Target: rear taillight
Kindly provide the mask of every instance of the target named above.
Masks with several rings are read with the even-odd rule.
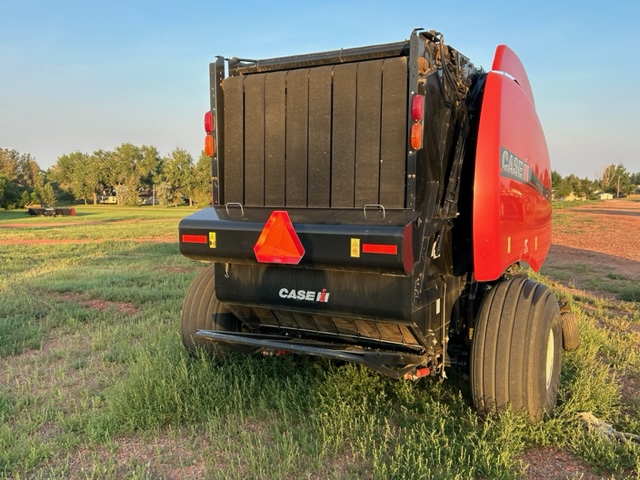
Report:
[[[215,137],[215,117],[211,111],[209,111],[204,114],[204,127],[206,134],[204,145],[204,150],[206,155],[211,156],[215,155],[215,149],[216,145],[214,135]]]
[[[215,119],[212,112],[210,111],[209,111],[204,114],[204,126],[205,132],[210,135],[213,131],[215,126]]]
[[[414,95],[412,99],[411,108],[411,116],[413,121],[416,122],[422,121],[423,117],[424,109],[424,97],[421,95]]]
[[[411,100],[411,118],[413,121],[410,131],[410,146],[412,150],[417,150],[423,147],[423,130],[424,108],[424,96],[419,94],[414,94]]]

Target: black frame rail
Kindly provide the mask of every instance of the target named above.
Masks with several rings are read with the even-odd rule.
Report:
[[[224,332],[205,330],[197,330],[195,336],[213,341],[269,350],[279,350],[294,353],[325,357],[346,361],[366,366],[394,378],[403,378],[421,365],[425,364],[430,358],[428,354],[413,354],[398,352],[371,350],[356,346],[347,346],[315,341],[311,342],[284,336],[267,335],[232,332]],[[398,367],[399,370],[392,368],[392,366]]]

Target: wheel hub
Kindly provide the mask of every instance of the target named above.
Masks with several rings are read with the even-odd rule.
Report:
[[[546,387],[548,391],[551,382],[554,368],[555,352],[555,341],[554,334],[553,330],[550,330],[549,334],[547,347],[546,352],[546,366],[545,370],[546,378]]]

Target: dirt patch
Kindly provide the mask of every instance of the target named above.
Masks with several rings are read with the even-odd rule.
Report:
[[[17,242],[21,245],[46,245],[67,244],[71,243],[78,244],[87,244],[91,243],[96,244],[100,244],[106,242],[106,241],[144,243],[177,243],[177,239],[173,234],[172,236],[162,237],[127,238],[127,239],[63,239],[23,239],[18,242],[14,239],[12,240],[0,240],[0,245],[15,245]]]
[[[546,263],[556,265],[562,265],[579,264],[592,265],[597,267],[606,266],[626,276],[631,276],[640,277],[640,261],[634,260],[626,256],[613,255],[592,250],[577,248],[571,246],[554,243],[552,244],[547,258]]]
[[[67,294],[55,295],[49,295],[58,299],[79,304],[80,305],[87,308],[91,308],[103,312],[114,310],[123,314],[132,315],[138,313],[139,309],[127,302],[115,302],[99,299],[87,299],[84,295],[73,293],[65,293]]]
[[[604,478],[597,474],[584,462],[578,459],[567,451],[548,448],[535,448],[527,451],[522,457],[521,461],[526,470],[524,477],[528,480],[563,480],[571,478],[579,478],[583,480],[598,480]]]
[[[93,472],[89,466],[97,464],[108,465],[115,470],[116,478],[144,477],[148,475],[152,478],[172,480],[207,478],[207,466],[205,458],[215,452],[209,442],[200,438],[186,437],[175,432],[170,435],[164,434],[159,434],[150,439],[128,438],[123,437],[115,439],[109,448],[98,446],[94,449],[83,447],[76,448],[71,454],[67,461],[67,479],[83,479]],[[195,448],[196,444],[202,444]]]
[[[144,222],[144,224],[162,222],[167,220],[131,219],[129,220],[106,220],[84,221],[59,222],[35,223],[14,223],[0,224],[0,229],[10,229],[53,228],[69,226],[85,226],[92,225],[115,224],[127,224],[140,223]]]
[[[620,299],[621,285],[631,288],[640,280],[640,249],[637,244],[640,237],[640,203],[626,200],[615,200],[555,211],[551,248],[542,269],[542,273],[561,283],[560,289],[569,289],[575,294],[580,294],[575,290],[582,290],[592,296]]]
[[[76,333],[47,338],[38,350],[27,350],[19,355],[7,357],[0,360],[0,385],[4,385],[9,393],[39,397],[57,397],[62,402],[64,411],[74,410],[79,392],[89,390],[96,391],[104,387],[90,368],[83,368],[84,362],[97,361],[91,357],[92,345],[88,336]],[[46,421],[41,427],[39,431],[43,439],[50,437],[56,428]],[[73,352],[70,351],[69,345],[73,345]]]
[[[576,255],[579,249],[587,252],[604,254],[614,257],[640,262],[640,249],[637,244],[640,237],[640,202],[634,202],[626,200],[613,200],[606,202],[587,205],[576,208],[569,208],[555,212],[554,227],[552,235],[552,245],[557,246],[571,247],[571,255]],[[585,254],[583,259],[589,263],[597,263],[603,260],[596,255],[589,255]],[[634,268],[635,273],[640,279],[640,263],[635,263]],[[606,258],[608,262],[612,258]]]

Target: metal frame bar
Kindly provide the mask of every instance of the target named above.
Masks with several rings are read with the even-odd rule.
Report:
[[[408,41],[337,50],[305,55],[300,55],[258,60],[253,60],[234,58],[229,59],[229,75],[241,75],[247,73],[252,73],[293,69],[297,68],[336,64],[391,57],[399,56],[408,54]]]
[[[215,143],[215,151],[212,160],[211,171],[212,193],[212,205],[221,205],[222,198],[220,189],[221,181],[224,175],[224,164],[223,160],[224,150],[224,97],[222,89],[222,85],[225,75],[225,62],[223,57],[218,56],[216,62],[210,64],[209,68],[210,78],[210,107],[215,119],[214,139]]]
[[[428,355],[416,355],[391,352],[369,351],[355,347],[346,350],[343,346],[320,342],[306,343],[297,343],[301,340],[288,337],[230,332],[222,332],[206,330],[196,330],[195,337],[226,343],[251,347],[279,350],[284,350],[290,352],[324,357],[347,361],[366,366],[386,375],[396,378],[401,378],[428,360]],[[396,370],[387,365],[394,365],[403,368]]]

